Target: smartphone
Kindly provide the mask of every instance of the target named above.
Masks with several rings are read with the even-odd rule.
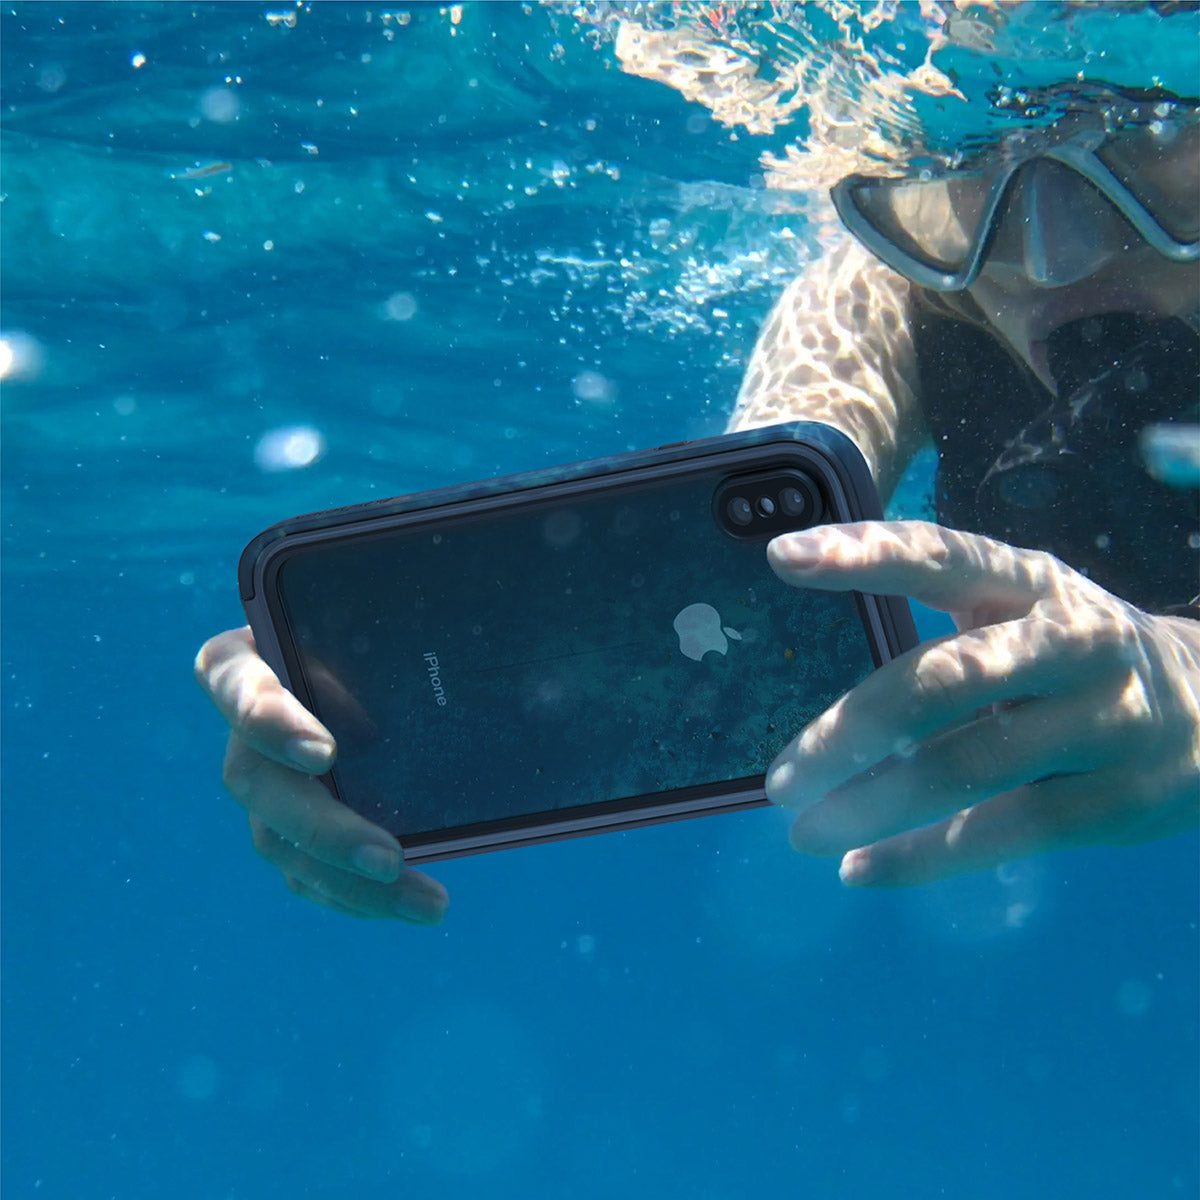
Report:
[[[790,738],[868,673],[918,643],[911,613],[904,598],[795,589],[781,582],[767,565],[766,542],[783,532],[883,515],[865,462],[851,441],[831,427],[807,422],[775,426],[292,518],[269,528],[248,545],[238,566],[241,597],[261,657],[338,740],[338,760],[322,780],[337,799],[394,834],[413,863],[762,805],[764,770]]]

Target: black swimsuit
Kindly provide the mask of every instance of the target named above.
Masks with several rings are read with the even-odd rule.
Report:
[[[915,337],[922,405],[938,453],[937,512],[940,524],[993,536],[1013,545],[1048,550],[1110,591],[1149,611],[1160,612],[1189,604],[1200,589],[1200,491],[1169,487],[1150,477],[1138,455],[1138,437],[1148,423],[1197,421],[1200,395],[1200,335],[1182,320],[1155,320],[1120,314],[1076,321],[1053,334],[1049,346],[1049,368],[1060,390],[1057,399],[983,327],[943,311],[941,298],[927,296],[917,303]]]

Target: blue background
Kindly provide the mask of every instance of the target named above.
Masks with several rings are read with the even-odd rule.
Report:
[[[252,853],[243,815],[219,787],[223,728],[191,679],[191,658],[205,637],[242,621],[233,579],[239,549],[261,526],[297,512],[721,431],[758,325],[809,243],[803,220],[752,185],[767,138],[736,140],[672,91],[619,73],[608,48],[559,12],[468,5],[459,25],[431,6],[403,26],[364,5],[301,8],[294,28],[267,23],[261,6],[8,4],[3,8],[3,324],[41,345],[41,371],[5,386],[3,460],[3,1184],[10,1197],[233,1198],[382,1195],[726,1198],[751,1195],[1144,1197],[1197,1195],[1197,847],[1194,835],[1133,850],[1065,854],[905,894],[842,890],[833,865],[790,854],[784,815],[767,810],[440,864],[453,908],[437,930],[355,922],[297,900]],[[253,456],[262,435],[289,424],[319,429],[327,451],[309,470],[263,472]],[[602,402],[578,393],[583,370],[608,381]],[[232,169],[198,181],[171,177],[212,160]],[[928,479],[917,472],[899,503],[917,512]],[[397,292],[414,301],[409,320],[384,319]]]

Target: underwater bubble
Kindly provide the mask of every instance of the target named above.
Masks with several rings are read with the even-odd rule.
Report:
[[[562,700],[565,690],[561,680],[554,678],[547,678],[539,682],[534,689],[533,697],[537,705],[552,707],[556,705]]]
[[[1151,988],[1148,984],[1140,980],[1131,978],[1124,981],[1119,987],[1117,995],[1117,1008],[1124,1015],[1132,1017],[1139,1017],[1144,1015],[1150,1007],[1152,996]]]
[[[754,969],[771,973],[788,964],[802,965],[840,941],[853,906],[829,903],[830,888],[836,888],[836,877],[828,862],[799,856],[790,849],[786,832],[795,814],[774,807],[729,818],[728,832],[723,836],[719,869],[710,876],[702,902],[705,915],[704,940],[714,942],[718,952]]]
[[[220,1072],[216,1063],[205,1055],[192,1055],[181,1063],[176,1076],[176,1086],[179,1096],[185,1100],[198,1103],[212,1100],[217,1093],[220,1083]]]
[[[1145,427],[1140,435],[1139,444],[1141,458],[1147,472],[1155,479],[1174,487],[1194,487],[1200,484],[1200,426],[1193,424],[1157,424]]]
[[[204,118],[214,123],[230,123],[236,120],[239,114],[240,106],[239,98],[233,90],[223,87],[215,87],[209,89],[202,94],[200,101],[200,111]]]
[[[390,295],[384,306],[386,319],[403,322],[410,320],[416,314],[418,306],[416,301],[410,293],[401,291]]]
[[[31,380],[39,374],[43,363],[43,354],[41,344],[29,334],[18,331],[0,333],[0,380]]]
[[[442,1005],[424,1014],[408,1013],[381,1065],[377,1110],[383,1121],[383,1137],[406,1148],[406,1161],[457,1179],[477,1180],[504,1169],[525,1175],[546,1143],[546,1113],[554,1108],[545,1066],[546,1050],[535,1026],[526,1028],[509,1012],[497,1006],[477,1005]],[[479,1186],[433,1188],[434,1192],[487,1195],[492,1189]]]
[[[588,403],[599,404],[610,404],[615,398],[616,389],[609,379],[597,372],[588,370],[580,373],[572,380],[572,390],[577,399]]]
[[[630,536],[640,528],[641,519],[637,511],[629,507],[624,507],[616,515],[613,522],[613,531],[620,536]]]
[[[542,523],[543,538],[554,548],[565,548],[577,538],[582,528],[582,521],[578,514],[570,511],[558,511],[547,516]]]
[[[40,90],[49,94],[53,94],[59,91],[65,85],[67,78],[65,70],[60,64],[50,63],[40,69],[37,79],[37,85]]]
[[[861,1052],[859,1058],[859,1069],[862,1076],[871,1083],[879,1082],[888,1077],[891,1073],[892,1066],[890,1057],[885,1050],[877,1047],[868,1047]]]
[[[1134,367],[1127,372],[1124,378],[1125,387],[1127,391],[1138,393],[1146,391],[1150,385],[1150,378],[1148,373],[1144,368]]]
[[[935,933],[951,941],[980,942],[1004,936],[1013,936],[1028,928],[1045,914],[1050,900],[1049,884],[1044,866],[1035,862],[1018,861],[1002,865],[993,871],[961,876],[930,885],[905,898],[905,905]]]
[[[1022,864],[1013,862],[1002,864],[995,868],[994,874],[998,882],[1008,887],[1019,884],[1022,878]]]
[[[1037,1083],[1043,1083],[1050,1079],[1053,1073],[1053,1063],[1045,1054],[1032,1054],[1024,1061],[1024,1073],[1027,1078]]]
[[[274,1110],[285,1100],[286,1094],[283,1080],[273,1073],[260,1069],[252,1072],[241,1087],[240,1102],[241,1107],[255,1114],[265,1114]]]
[[[271,430],[260,439],[254,451],[255,464],[263,471],[274,472],[306,468],[313,465],[323,457],[325,450],[325,439],[318,429],[310,426],[293,426]]]

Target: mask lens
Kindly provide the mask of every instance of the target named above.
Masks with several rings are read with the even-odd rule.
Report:
[[[1097,150],[1097,156],[1130,191],[1169,235],[1177,241],[1188,242],[1196,240],[1200,233],[1200,126],[1192,123],[1181,128],[1169,125],[1129,129],[1111,138]]]
[[[858,210],[878,234],[896,249],[925,265],[947,273],[957,272],[966,265],[981,233],[980,226],[991,192],[991,178],[981,174],[964,174],[929,180],[874,179],[862,181],[854,190],[853,199]]]
[[[1040,286],[1064,286],[1090,276],[1137,237],[1115,207],[1099,191],[1073,169],[1056,162],[1035,159],[1020,168],[1007,194],[987,260],[989,265],[1013,268]]]

